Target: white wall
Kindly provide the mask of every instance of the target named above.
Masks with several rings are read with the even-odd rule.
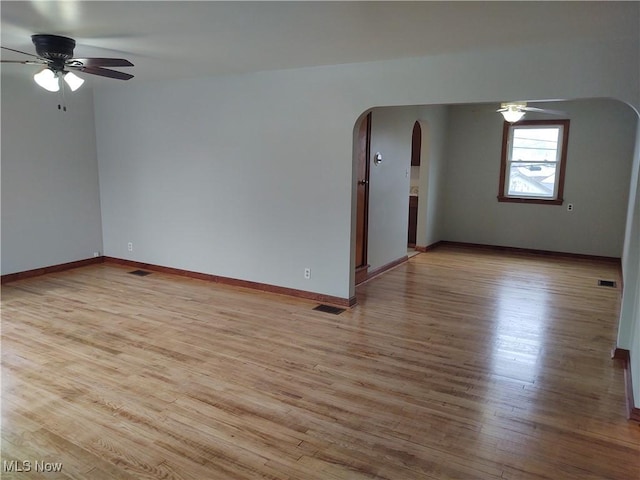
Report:
[[[624,282],[620,319],[617,342],[617,347],[630,351],[631,362],[632,382],[634,390],[634,400],[636,408],[640,408],[640,125],[638,125],[634,158],[634,167],[630,176],[630,198],[627,216],[624,250],[622,260],[622,267]]]
[[[559,98],[605,96],[638,100],[637,44],[623,40],[610,43],[568,43],[440,56],[360,64],[298,69],[239,76],[150,84],[134,84],[96,91],[95,101],[105,252],[109,255],[307,290],[346,298],[354,293],[352,279],[352,198],[355,182],[352,176],[352,133],[357,116],[374,106],[439,104],[518,98]],[[312,268],[312,280],[303,280],[303,268]],[[133,241],[135,250],[131,256],[126,250],[126,242]]]
[[[636,131],[637,115],[628,105],[612,100],[586,100],[546,104],[550,107],[566,111],[571,122],[570,129],[563,205],[554,206],[534,204],[502,203],[497,201],[502,140],[503,118],[495,112],[495,104],[487,104],[451,107],[448,137],[448,157],[446,175],[446,198],[444,212],[445,221],[443,239],[455,241],[614,257],[621,258],[624,238],[626,212],[628,200],[628,181],[631,171]],[[565,208],[569,202],[575,206],[571,213]],[[526,114],[528,119],[549,118]]]
[[[94,257],[93,252],[102,252],[102,240],[92,91],[87,86],[67,97],[68,112],[57,111],[58,95],[48,92],[37,86],[30,76],[31,72],[25,68],[25,74],[8,74],[5,68],[2,73],[2,250],[1,271],[2,275]]]
[[[421,158],[417,234],[417,245],[424,247],[432,245],[443,239],[443,202],[445,190],[445,180],[444,175],[446,160],[446,155],[448,116],[448,106],[422,106],[419,110],[419,115],[422,131],[422,151]]]
[[[418,107],[386,107],[373,109],[371,129],[371,155],[380,152],[383,156],[383,162],[377,165],[370,160],[370,174],[368,240],[368,261],[371,271],[407,255],[407,243],[412,130],[418,115]]]
[[[96,93],[98,152],[106,255],[345,297],[348,291],[349,264],[352,126],[356,117],[335,111],[333,102],[320,101],[336,94],[325,85],[288,71],[216,79],[192,80],[155,85],[141,85]],[[311,280],[303,280],[304,267],[311,268]],[[134,244],[134,252],[127,252],[128,241]]]
[[[633,315],[631,318],[631,324],[633,332],[630,349],[630,357],[632,380],[633,391],[635,407],[640,409],[640,282],[636,282],[635,295],[636,300]],[[640,264],[636,267],[640,270]],[[634,291],[630,288],[629,293]]]
[[[636,320],[640,313],[635,311],[635,290],[640,287],[639,277],[640,273],[640,249],[638,245],[640,241],[640,122],[638,128],[634,155],[635,161],[630,177],[630,198],[627,211],[624,248],[622,258],[622,269],[624,281],[624,288],[621,309],[621,316],[622,320],[618,333],[618,347],[629,350],[632,348],[633,328]]]

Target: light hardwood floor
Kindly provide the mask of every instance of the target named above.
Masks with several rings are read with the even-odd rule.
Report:
[[[2,288],[2,478],[149,479],[502,479],[638,479],[640,475],[640,426],[626,420],[623,372],[609,356],[615,342],[620,288],[597,287],[597,279],[619,280],[617,267],[609,263],[547,258],[444,246],[423,254],[358,288],[358,306],[339,315],[316,312],[309,301],[157,273],[138,278],[119,265],[97,265],[7,284]],[[35,462],[62,462],[61,473],[35,473]],[[31,461],[31,473],[10,473],[6,470],[25,461]]]

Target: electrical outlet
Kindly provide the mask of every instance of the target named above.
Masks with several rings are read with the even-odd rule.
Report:
[[[96,258],[100,256],[100,252],[98,251],[94,252],[93,253],[93,257]]]
[[[305,268],[304,271],[304,278],[309,280],[311,275],[310,268]]]
[[[574,205],[571,203],[570,202],[567,206],[567,211],[572,212],[574,209]]]
[[[133,250],[133,246],[132,242],[128,242],[127,247],[129,252],[132,252]]]

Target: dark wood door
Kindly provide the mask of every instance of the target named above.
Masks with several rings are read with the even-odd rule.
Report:
[[[421,158],[421,137],[422,137],[420,124],[417,120],[414,124],[412,135],[412,141],[411,166],[420,166]]]
[[[418,196],[410,196],[409,201],[408,233],[408,247],[412,248],[416,246],[418,209]],[[417,120],[414,124],[412,135],[411,164],[413,166],[420,166],[421,160],[421,138],[422,136],[420,124]]]
[[[371,112],[361,121],[358,131],[357,142],[356,174],[357,188],[356,242],[356,283],[358,283],[359,272],[363,272],[366,278],[367,258],[368,216],[369,188],[369,169],[370,147],[371,125]]]
[[[409,205],[408,228],[408,247],[415,247],[416,243],[417,233],[418,205],[418,196],[409,196]]]

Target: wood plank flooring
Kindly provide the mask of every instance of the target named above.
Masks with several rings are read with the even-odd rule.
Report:
[[[518,479],[640,479],[640,426],[626,420],[623,372],[609,356],[615,343],[620,289],[597,286],[598,279],[619,281],[617,266],[605,262],[560,259],[448,246],[425,253],[358,288],[358,306],[339,315],[313,311],[309,301],[157,273],[138,278],[119,265],[98,265],[5,284],[2,289],[2,478],[109,479]],[[60,472],[36,472],[37,462],[62,463]]]

